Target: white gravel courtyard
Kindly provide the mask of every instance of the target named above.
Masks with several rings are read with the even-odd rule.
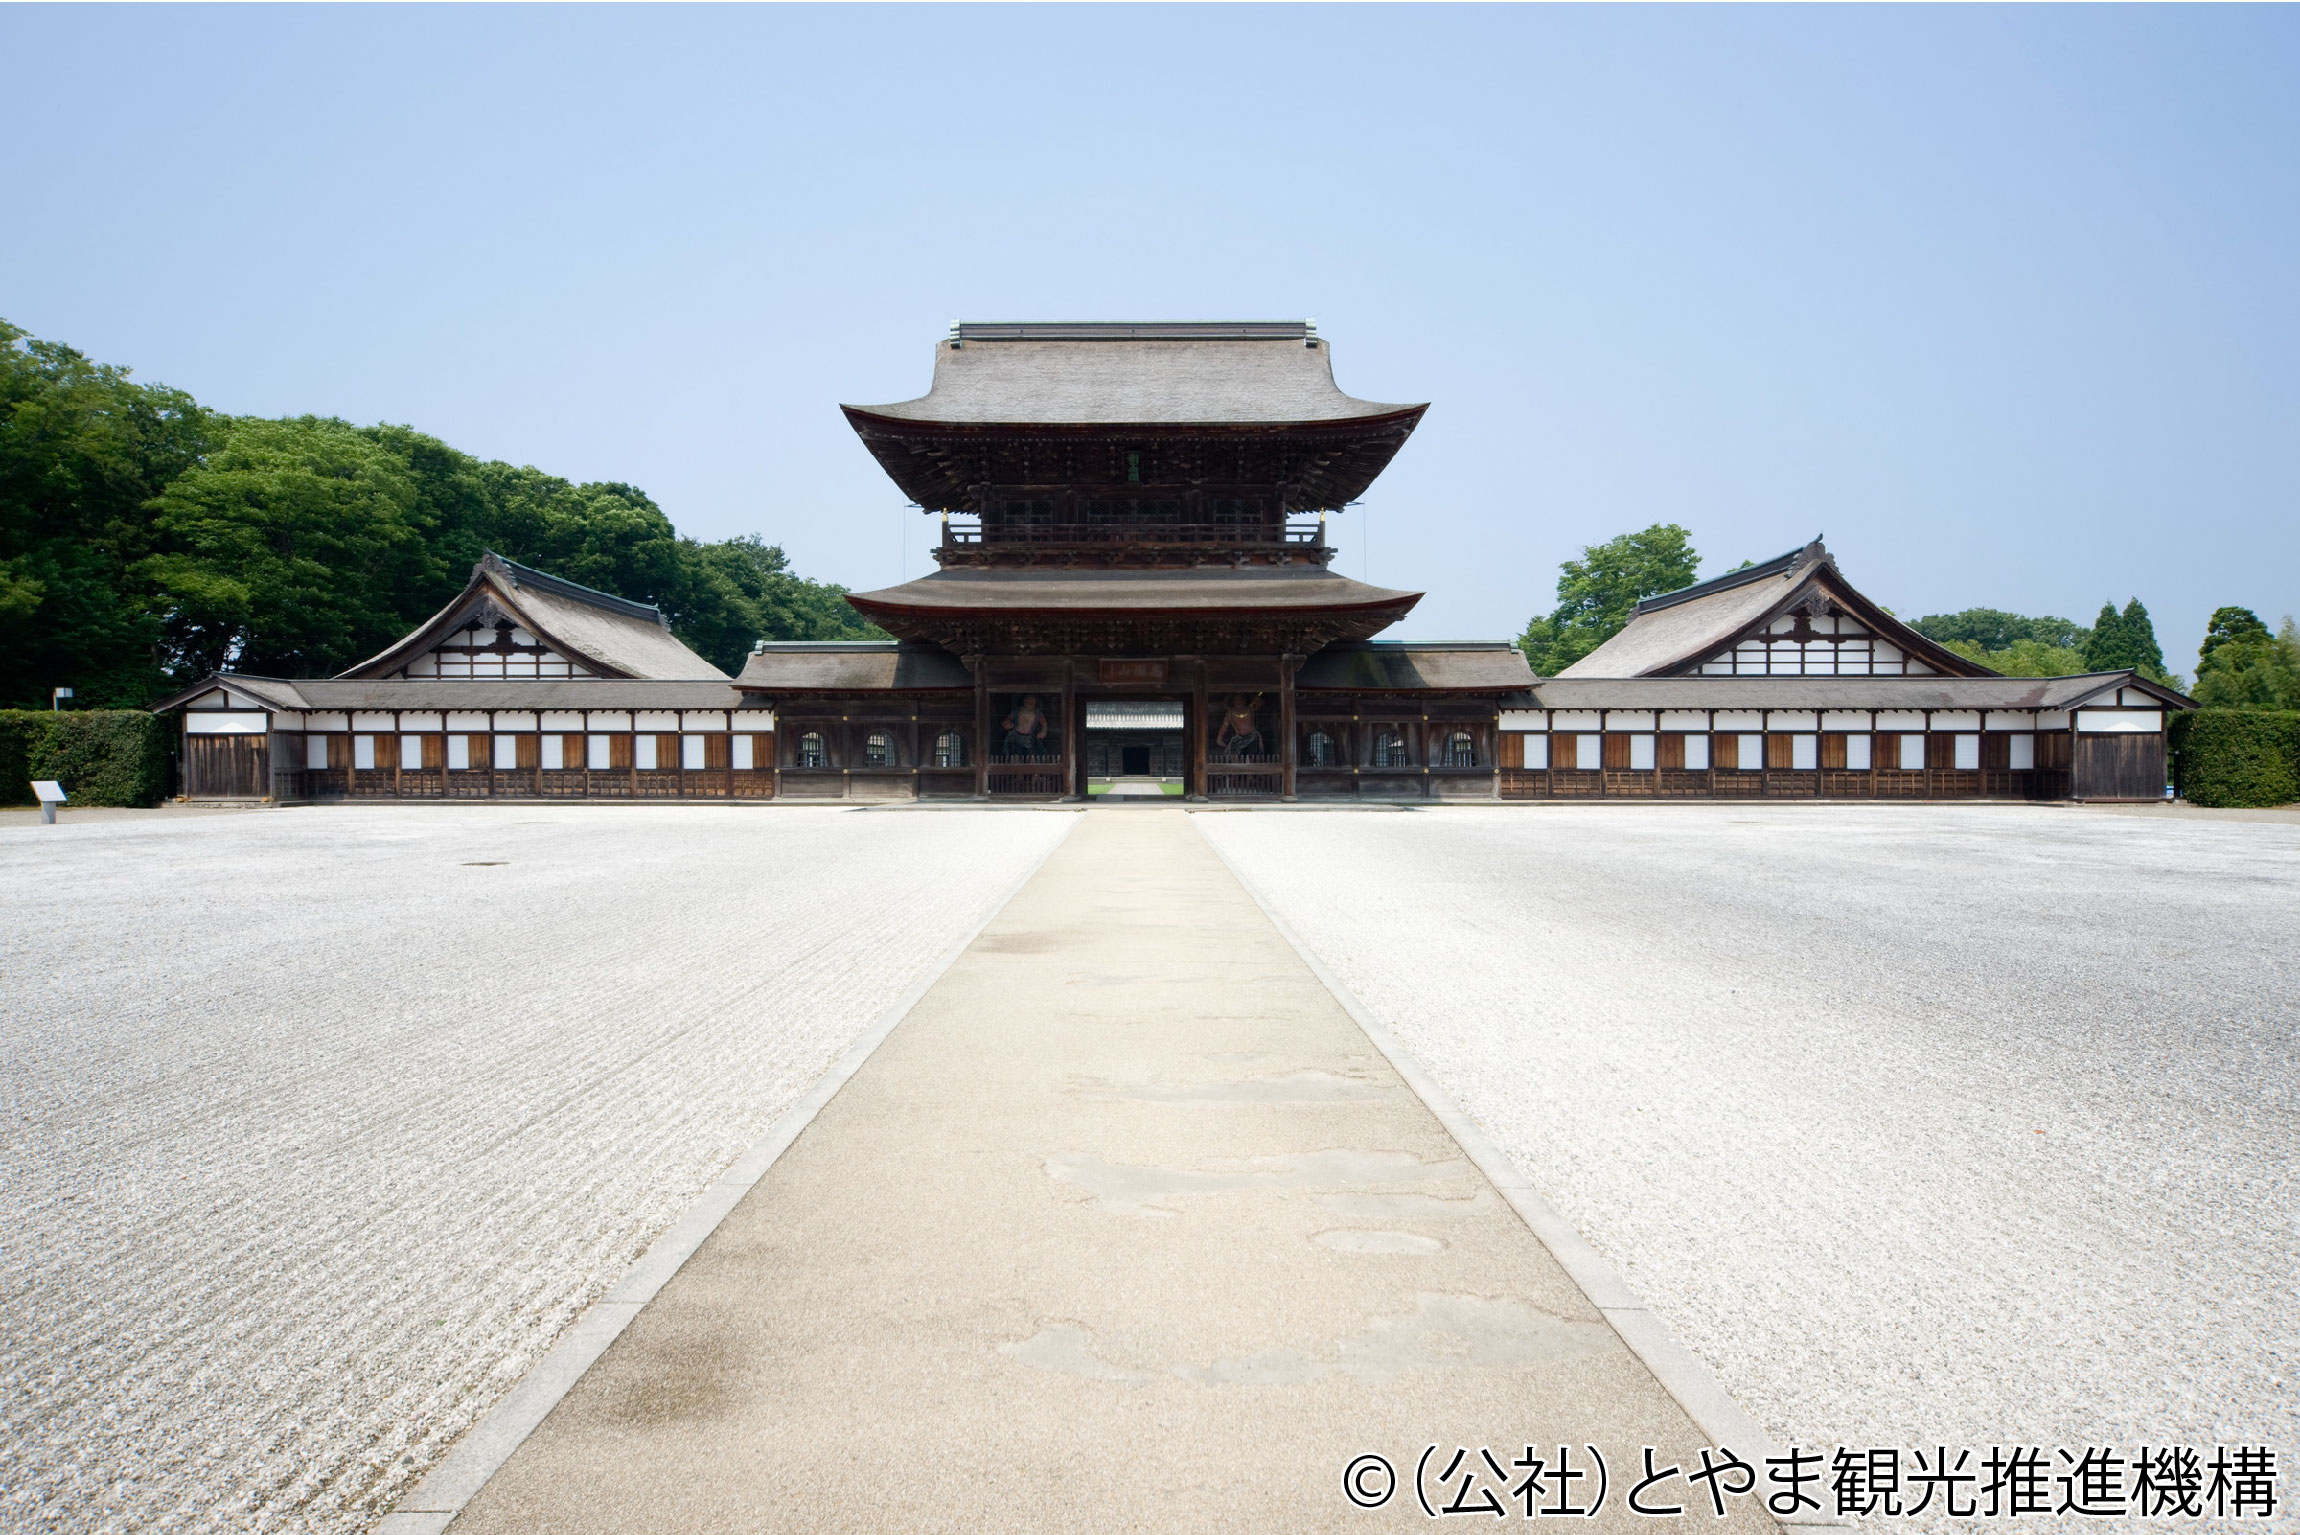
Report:
[[[2287,1510],[2294,1491],[2300,1130],[2300,826],[2145,818],[2054,807],[1605,805],[1401,814],[1200,815],[1195,823],[1781,1440],[1813,1445],[2281,1445]]]
[[[1067,814],[860,814],[836,809],[584,806],[335,808],[0,828],[0,1210],[0,1526],[12,1530],[350,1530],[366,1527],[873,1020],[998,903],[1074,822]]]

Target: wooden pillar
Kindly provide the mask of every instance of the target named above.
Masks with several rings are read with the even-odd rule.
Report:
[[[969,655],[961,659],[973,675],[975,686],[975,748],[973,754],[976,777],[976,799],[987,799],[988,758],[990,754],[990,710],[987,687],[987,658],[981,655]]]
[[[1187,739],[1192,742],[1193,777],[1185,787],[1187,797],[1203,799],[1209,797],[1208,774],[1207,685],[1205,660],[1201,657],[1194,659],[1192,702],[1192,712]]]
[[[1064,761],[1064,798],[1075,799],[1083,797],[1084,789],[1081,781],[1078,743],[1082,740],[1082,731],[1076,716],[1076,667],[1074,658],[1065,656],[1063,664],[1061,707],[1064,724],[1061,739]]]
[[[1304,657],[1286,653],[1280,657],[1280,719],[1279,723],[1281,776],[1281,791],[1283,799],[1291,801],[1297,797],[1296,771],[1295,674]]]

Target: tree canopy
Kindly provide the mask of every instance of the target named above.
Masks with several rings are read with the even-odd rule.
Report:
[[[662,609],[678,636],[723,670],[736,671],[756,640],[878,636],[843,600],[844,588],[796,576],[781,549],[753,534],[709,544],[682,537],[645,492],[624,483],[575,484],[533,468],[478,460],[412,428],[306,416],[279,420],[227,416],[0,320],[0,707],[45,707],[51,686],[72,686],[82,707],[134,707],[224,665],[261,675],[328,675],[372,654],[447,603],[484,550]]]
[[[2092,632],[2066,618],[2049,616],[2031,617],[1989,608],[1974,608],[1951,614],[1931,615],[1914,620],[1912,627],[1937,642],[1955,650],[1961,641],[1985,652],[2002,652],[2023,640],[2054,649],[2065,649],[2081,654]],[[2064,673],[2038,673],[2034,675],[2058,675]]]
[[[1658,524],[1583,549],[1581,558],[1562,561],[1556,591],[1557,605],[1548,616],[1532,618],[1518,642],[1537,675],[1553,675],[1592,651],[1627,624],[1638,601],[1693,584],[1700,562],[1687,529],[1677,524]]]
[[[2104,602],[2084,649],[2087,671],[2131,669],[2152,680],[2169,683],[2175,680],[2165,667],[2163,655],[2145,606],[2135,596],[2120,613],[2111,602]]]
[[[2254,612],[2240,607],[2222,607],[2213,613],[2200,651],[2193,697],[2206,707],[2300,711],[2300,630],[2288,615],[2274,634]]]

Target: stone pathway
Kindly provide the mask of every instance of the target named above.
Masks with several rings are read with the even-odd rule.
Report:
[[[1490,1445],[1503,1465],[1526,1446],[1598,1445],[1614,1481],[1597,1529],[1655,1528],[1622,1506],[1645,1445],[1690,1469],[1705,1439],[1193,831],[1187,812],[1092,812],[457,1518],[453,1532],[1313,1530],[1429,1524],[1414,1496],[1416,1458]],[[1371,1452],[1397,1467],[1397,1491],[1377,1513],[1344,1499],[1344,1466]],[[1718,1522],[1693,1488],[1688,1523],[1733,1530],[1770,1526],[1752,1498]]]

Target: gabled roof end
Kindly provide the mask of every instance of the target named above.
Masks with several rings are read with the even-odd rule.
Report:
[[[670,626],[658,607],[591,588],[555,575],[510,561],[489,549],[473,567],[474,581],[490,575],[507,582],[515,589],[530,588],[584,603],[626,616],[651,620],[667,630]]]
[[[1633,611],[1638,614],[1662,610],[1680,603],[1732,589],[1774,576],[1793,577],[1809,566],[1819,563],[1835,564],[1819,534],[1810,543],[1763,562],[1758,562],[1703,582],[1641,600]]]

